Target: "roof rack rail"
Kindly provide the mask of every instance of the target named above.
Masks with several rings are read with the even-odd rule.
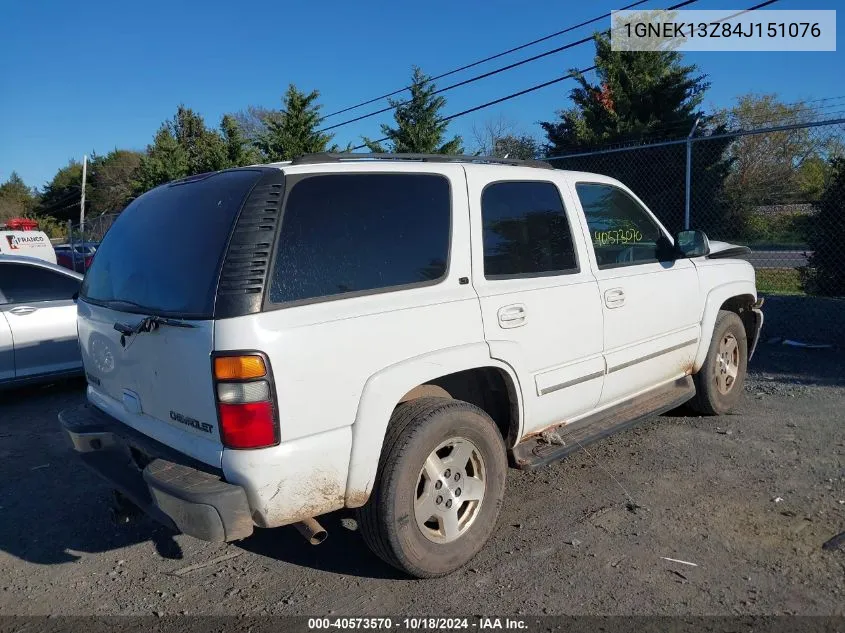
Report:
[[[341,152],[324,152],[320,153],[306,154],[295,158],[291,161],[291,165],[303,165],[333,162],[379,160],[412,161],[443,163],[464,162],[518,166],[525,166],[549,169],[555,169],[549,162],[538,160],[525,160],[484,156],[409,153],[363,153]]]

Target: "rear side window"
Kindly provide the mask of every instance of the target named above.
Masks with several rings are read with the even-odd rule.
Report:
[[[599,269],[603,269],[658,262],[658,240],[661,236],[661,231],[644,208],[624,191],[611,185],[596,183],[576,183],[576,190],[587,220]]]
[[[50,301],[71,300],[73,296],[79,289],[79,281],[69,276],[37,266],[13,263],[0,264],[0,303],[32,303]]]
[[[484,272],[486,278],[502,278],[543,274],[561,274],[577,272],[578,268],[572,235],[558,189],[552,182],[515,181],[494,183],[487,186],[482,193],[482,209],[484,256]]]
[[[163,186],[146,193],[131,203],[120,215],[103,240],[86,275],[81,292],[83,298],[124,310],[191,318],[212,318],[215,292],[222,260],[235,219],[247,196],[263,173],[258,170],[236,170]]]
[[[387,289],[440,280],[446,275],[449,249],[451,208],[449,182],[444,176],[430,174],[337,174],[306,177],[293,185],[285,205],[269,297],[275,304]]]

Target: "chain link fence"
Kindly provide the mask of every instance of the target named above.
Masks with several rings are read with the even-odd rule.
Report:
[[[749,246],[752,252],[746,259],[755,267],[758,291],[766,298],[766,338],[779,337],[811,342],[845,342],[845,182],[845,175],[840,175],[837,185],[831,158],[845,154],[845,118],[766,127],[762,129],[722,134],[699,135],[655,144],[605,148],[547,159],[557,168],[593,172],[617,178],[631,188],[672,232],[688,228],[704,230],[711,239]],[[68,244],[82,248],[99,243],[117,217],[118,213],[86,218],[84,226],[68,224]],[[78,270],[84,269],[84,258],[79,255]]]
[[[832,159],[845,151],[845,119],[777,125],[756,130],[696,136],[654,144],[605,148],[547,159],[557,168],[593,172],[617,178],[631,188],[672,232],[687,228],[703,230],[711,239],[749,246],[752,252],[746,259],[755,267],[758,291],[766,300],[766,338],[778,337],[813,342],[845,342],[845,190]]]
[[[67,254],[62,256],[61,264],[78,272],[85,272],[98,245],[112,225],[119,214],[113,213],[86,218],[84,224],[74,224],[69,220],[67,224],[67,238],[63,240],[51,240],[55,246],[69,246],[69,249],[60,248],[56,255],[67,250]]]

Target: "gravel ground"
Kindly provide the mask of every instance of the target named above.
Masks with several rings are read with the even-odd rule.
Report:
[[[107,487],[76,461],[55,420],[58,410],[84,400],[82,382],[0,393],[0,615],[93,614],[455,615],[626,614],[699,615],[768,614],[845,615],[845,548],[825,550],[820,546],[845,528],[845,365],[838,350],[805,350],[763,344],[751,367],[745,395],[735,414],[719,418],[688,417],[683,410],[656,418],[594,445],[565,461],[532,473],[510,471],[505,504],[494,539],[465,569],[443,579],[420,581],[404,578],[370,554],[359,537],[351,512],[326,516],[329,539],[319,547],[308,546],[293,528],[265,530],[238,544],[212,545],[170,532],[145,519],[125,528],[112,527],[106,515]],[[640,507],[630,512],[629,495]]]

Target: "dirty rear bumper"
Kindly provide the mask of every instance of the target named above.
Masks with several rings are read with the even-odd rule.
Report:
[[[60,412],[59,420],[84,464],[108,481],[110,485],[151,517],[165,525],[202,540],[221,542],[237,540],[249,536],[254,529],[246,493],[243,488],[224,482],[221,473],[182,455],[130,428],[89,404]]]

